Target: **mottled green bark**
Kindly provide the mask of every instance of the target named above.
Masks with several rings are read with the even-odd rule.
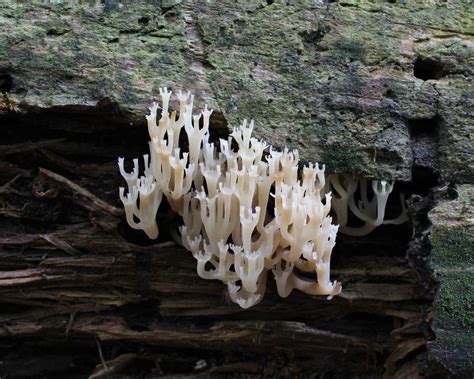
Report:
[[[351,172],[379,178],[409,180],[412,172],[414,143],[409,128],[409,120],[432,120],[433,134],[439,135],[439,166],[444,178],[458,182],[472,181],[472,136],[467,111],[472,93],[467,82],[472,65],[472,12],[467,4],[368,4],[364,2],[348,1],[327,5],[304,2],[291,4],[281,1],[268,5],[264,2],[203,1],[187,2],[145,2],[121,3],[109,1],[103,3],[75,5],[66,4],[40,5],[9,3],[0,6],[0,73],[12,83],[3,86],[20,110],[68,107],[79,109],[113,103],[130,123],[142,123],[146,107],[158,92],[158,87],[166,85],[174,89],[190,89],[225,115],[230,125],[237,125],[244,118],[255,118],[258,126],[256,133],[280,147],[286,145],[299,148],[305,160],[320,160],[332,171]],[[421,74],[414,75],[414,65],[418,60]]]
[[[474,302],[474,257],[473,253],[474,239],[474,188],[470,184],[458,187],[458,196],[456,200],[443,202],[430,213],[430,218],[433,224],[433,229],[431,235],[432,250],[431,255],[431,265],[439,282],[439,287],[434,306],[434,329],[437,338],[428,344],[430,357],[434,363],[442,366],[442,372],[459,375],[463,374],[468,378],[474,371],[474,314],[472,309]]]

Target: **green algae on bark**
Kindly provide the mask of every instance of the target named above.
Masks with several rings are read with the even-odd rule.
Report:
[[[458,187],[458,199],[451,201],[446,201],[437,206],[429,215],[433,225],[430,240],[432,245],[431,264],[439,284],[438,292],[434,304],[433,328],[436,336],[435,340],[428,343],[429,357],[434,364],[439,366],[440,373],[462,375],[468,378],[474,369],[474,313],[472,307],[474,303],[474,259],[473,255],[474,237],[474,187],[470,185],[463,185]]]
[[[256,134],[276,145],[298,148],[304,161],[326,160],[328,171],[345,172],[386,179],[411,180],[413,161],[413,142],[408,125],[410,120],[440,118],[442,127],[439,148],[441,152],[440,169],[444,178],[472,182],[472,176],[464,166],[473,162],[467,148],[470,136],[468,115],[459,111],[470,103],[465,78],[469,73],[469,21],[473,13],[467,4],[371,4],[354,1],[343,1],[329,5],[306,2],[291,4],[285,0],[268,4],[257,1],[238,3],[232,1],[156,2],[124,2],[109,1],[104,4],[95,2],[83,3],[57,2],[53,4],[7,3],[0,4],[0,82],[12,83],[4,90],[23,112],[65,107],[69,109],[99,108],[102,103],[114,104],[126,123],[143,125],[146,109],[162,85],[174,89],[190,89],[224,116],[229,126],[235,126],[245,118],[256,118]],[[443,77],[426,80],[416,77],[414,67],[417,59],[440,62]]]

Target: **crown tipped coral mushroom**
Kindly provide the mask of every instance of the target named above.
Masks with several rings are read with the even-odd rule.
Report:
[[[352,236],[361,236],[369,234],[377,227],[383,224],[393,224],[397,225],[406,222],[408,218],[403,194],[400,195],[401,211],[400,215],[394,219],[385,220],[385,211],[388,199],[394,187],[394,183],[389,182],[382,180],[372,180],[370,187],[372,191],[372,197],[369,201],[369,191],[368,180],[364,178],[358,178],[352,175],[346,174],[330,174],[325,189],[334,191],[336,195],[332,202],[332,208],[335,214],[342,233]],[[347,226],[349,209],[359,220],[364,222],[363,226],[355,227]],[[360,200],[356,200],[356,193],[358,189]]]
[[[124,169],[124,159],[120,157],[118,161],[121,174],[126,179],[128,186],[128,193],[126,197],[124,194],[125,189],[122,187],[118,190],[125,209],[127,221],[130,226],[135,229],[140,229],[144,231],[150,239],[155,239],[158,235],[158,227],[156,221],[156,216],[162,197],[162,192],[156,185],[155,179],[150,173],[148,162],[148,156],[144,155],[145,169],[145,175],[138,179],[138,159],[134,159],[134,168],[131,174],[126,173]],[[139,218],[139,223],[135,222],[134,217]],[[139,200],[139,209],[137,206],[137,200]]]
[[[325,183],[324,166],[310,164],[298,171],[299,153],[285,148],[282,152],[274,150],[264,142],[252,137],[254,122],[245,120],[240,127],[234,128],[229,139],[219,141],[220,152],[209,140],[209,123],[212,112],[206,105],[203,111],[193,115],[193,96],[178,91],[179,116],[176,121],[176,112],[168,113],[171,94],[165,87],[159,90],[162,98],[161,118],[158,114],[158,105],[154,103],[147,118],[150,140],[150,160],[145,156],[145,175],[138,180],[138,160],[134,160],[134,170],[130,173],[125,172],[123,159],[119,158],[119,169],[128,186],[128,196],[124,195],[124,188],[120,188],[120,196],[125,207],[128,223],[134,228],[144,230],[150,238],[157,238],[156,214],[163,194],[174,210],[183,217],[184,224],[180,229],[183,245],[191,251],[197,262],[197,273],[202,278],[220,280],[227,285],[231,300],[246,309],[260,302],[264,295],[268,271],[273,272],[280,296],[287,297],[294,288],[312,295],[327,295],[329,299],[341,292],[341,284],[330,280],[330,261],[338,226],[333,225],[329,213],[331,206],[331,193],[324,194]],[[180,133],[184,126],[190,152],[181,152],[178,144]],[[360,204],[359,208],[367,209],[379,221],[373,202]],[[299,271],[314,272],[313,280],[300,278]],[[275,198],[274,209],[268,210],[270,196]],[[382,185],[380,189],[381,196],[390,186]],[[232,151],[232,139],[239,149]]]

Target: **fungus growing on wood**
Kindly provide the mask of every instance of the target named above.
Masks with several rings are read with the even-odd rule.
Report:
[[[374,229],[383,224],[391,224],[398,225],[407,221],[408,217],[405,203],[404,194],[400,194],[401,212],[397,218],[385,220],[385,212],[388,199],[394,187],[394,183],[383,180],[371,180],[369,189],[369,180],[364,178],[359,178],[353,175],[347,174],[330,174],[327,178],[326,190],[331,191],[334,195],[332,202],[332,210],[336,215],[336,219],[340,227],[340,232],[347,235],[354,236],[363,236],[371,233]],[[358,226],[348,226],[349,211],[358,219],[362,221],[364,225]],[[372,197],[369,199],[369,192],[370,188]]]
[[[147,118],[150,140],[150,155],[144,155],[144,175],[138,179],[138,160],[134,159],[133,173],[125,173],[123,159],[119,158],[120,172],[127,182],[128,194],[124,195],[125,189],[120,187],[120,194],[130,227],[144,230],[150,239],[158,236],[156,216],[163,194],[173,210],[182,216],[184,224],[180,228],[182,245],[191,252],[197,261],[197,273],[201,278],[221,280],[227,287],[231,300],[246,309],[260,302],[264,294],[269,270],[274,274],[279,295],[286,298],[294,288],[312,295],[326,295],[329,299],[341,292],[341,284],[330,280],[330,260],[338,229],[329,215],[331,207],[331,193],[325,193],[324,166],[310,164],[298,171],[299,156],[297,151],[276,151],[264,142],[252,137],[254,123],[245,121],[238,128],[234,128],[229,140],[219,139],[219,150],[209,140],[209,122],[212,111],[205,107],[202,112],[193,115],[193,96],[179,92],[177,97],[180,104],[179,115],[168,111],[171,92],[164,88],[159,91],[162,99],[161,115],[157,123],[158,104],[154,103]],[[190,151],[183,153],[178,145],[180,133],[184,126]],[[314,280],[300,277],[299,272],[314,272]],[[270,206],[270,196],[274,198],[274,205]],[[238,147],[235,152],[232,148],[232,144]]]

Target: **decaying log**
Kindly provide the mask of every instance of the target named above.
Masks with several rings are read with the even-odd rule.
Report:
[[[110,2],[3,2],[0,6],[0,320],[0,374],[1,378],[30,377],[189,377],[330,377],[397,378],[469,376],[473,364],[472,308],[472,205],[467,199],[472,198],[472,99],[469,79],[472,75],[472,7],[469,2],[249,1],[164,1]],[[223,284],[198,278],[193,257],[175,239],[179,218],[163,203],[159,211],[160,237],[156,242],[127,227],[118,195],[121,180],[116,163],[118,155],[130,159],[146,152],[148,138],[143,115],[162,85],[195,92],[198,106],[207,102],[213,110],[210,132],[221,137],[245,118],[256,118],[255,134],[277,147],[299,148],[303,160],[324,162],[328,171],[396,181],[395,193],[406,192],[409,223],[383,226],[364,238],[351,238],[340,234],[332,257],[332,277],[343,282],[343,293],[332,301],[295,292],[285,299],[279,298],[270,280],[263,302],[247,311],[230,302]]]
[[[419,326],[430,300],[420,289],[419,273],[409,263],[403,252],[410,234],[407,226],[391,227],[365,240],[340,236],[332,275],[345,284],[342,295],[331,300],[294,293],[286,299],[277,297],[274,285],[270,284],[263,303],[249,310],[244,310],[228,301],[224,285],[219,282],[202,280],[197,276],[193,256],[172,240],[153,243],[127,229],[122,210],[107,202],[67,177],[75,174],[67,171],[62,175],[40,167],[25,182],[31,186],[31,192],[20,193],[21,176],[5,186],[9,199],[2,208],[4,232],[0,238],[0,302],[8,305],[2,313],[0,335],[3,340],[18,345],[41,338],[88,345],[96,339],[107,348],[104,353],[111,367],[103,369],[99,352],[88,367],[93,377],[123,370],[151,359],[153,349],[162,348],[175,352],[191,350],[198,361],[199,353],[214,354],[227,361],[226,354],[291,356],[295,365],[307,360],[314,362],[308,370],[340,372],[377,373],[397,371],[397,363],[424,346],[425,338]],[[101,180],[115,184],[119,181],[116,171],[112,171],[100,178],[91,175],[81,177],[83,181]],[[51,201],[61,205],[52,213],[41,214],[31,210]],[[24,230],[21,222],[11,223],[12,217],[23,222],[44,223],[44,231]],[[116,343],[127,346],[122,355],[110,356]],[[207,369],[216,374],[230,370],[216,364]],[[8,370],[13,369],[18,362],[10,355]],[[117,187],[103,187],[101,193],[115,192]],[[146,346],[147,354],[136,351],[137,344]],[[73,216],[76,222],[63,222],[61,218]],[[74,214],[69,214],[71,202],[78,208]],[[230,367],[240,368],[241,363],[234,363]],[[15,205],[21,199],[23,207]]]

